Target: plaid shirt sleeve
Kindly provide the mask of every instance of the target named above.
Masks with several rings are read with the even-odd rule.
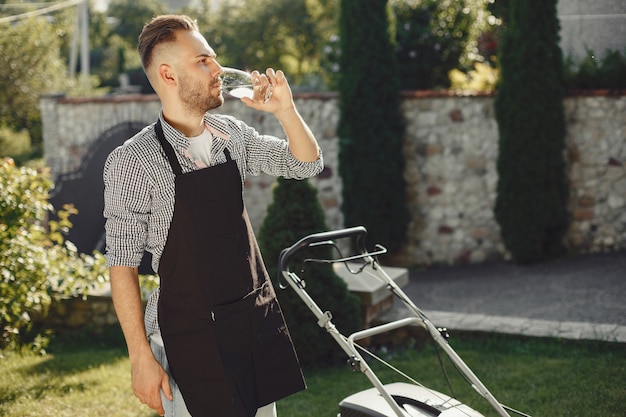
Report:
[[[294,157],[290,150],[286,140],[268,135],[262,135],[253,128],[241,121],[229,116],[221,116],[221,121],[226,122],[231,139],[229,147],[238,163],[242,176],[242,181],[248,175],[256,176],[264,173],[274,176],[280,176],[292,179],[302,179],[312,177],[320,173],[323,168],[323,161],[321,150],[317,161],[303,162]]]
[[[103,176],[105,186],[104,201],[104,216],[107,220],[105,226],[107,241],[107,266],[125,266],[136,267],[140,264],[146,245],[148,234],[148,222],[152,207],[151,191],[154,181],[150,176],[142,163],[142,159],[134,155],[133,150],[126,147],[119,147],[110,154],[105,164]]]

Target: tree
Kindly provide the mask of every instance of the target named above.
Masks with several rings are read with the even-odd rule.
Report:
[[[300,239],[310,234],[326,231],[323,211],[317,199],[316,189],[305,180],[300,181],[279,178],[273,194],[273,201],[268,210],[259,233],[259,243],[288,325],[295,346],[302,364],[319,366],[337,364],[339,359],[344,359],[345,355],[330,336],[319,327],[313,314],[291,288],[280,291],[277,278],[279,273],[277,264],[280,252]],[[298,275],[306,280],[306,291],[321,308],[333,312],[334,322],[342,333],[349,334],[360,329],[362,324],[359,300],[356,296],[348,292],[346,284],[334,272],[330,264],[304,264],[303,259],[310,257],[329,259],[332,254],[327,246],[314,249],[304,250],[294,255],[291,270],[298,271]]]
[[[319,62],[323,37],[322,28],[328,28],[328,20],[333,21],[332,14],[327,11],[332,9],[335,0],[245,0],[224,2],[217,13],[210,28],[201,28],[225,65],[247,69],[258,69],[263,70],[268,67],[281,68],[291,77],[293,85],[301,85],[304,81],[304,74],[320,71]]]
[[[460,60],[465,53],[474,18],[468,5],[469,0],[392,0],[391,4],[393,9],[396,27],[396,34],[397,50],[396,54],[401,82],[403,89],[449,88],[448,71],[459,67]]]
[[[31,18],[12,24],[0,24],[0,30],[3,34],[0,38],[0,123],[16,130],[27,129],[31,139],[31,145],[41,151],[42,145],[41,118],[39,110],[39,98],[42,94],[65,91],[69,84],[67,76],[67,68],[60,54],[60,40],[52,24],[48,23],[42,18]]]
[[[109,17],[113,17],[117,19],[117,23],[113,30],[113,32],[121,37],[131,46],[136,48],[138,41],[138,37],[142,30],[144,25],[154,17],[168,12],[167,7],[163,1],[145,0],[135,0],[131,1],[121,0],[112,0],[108,7],[107,13]]]
[[[131,84],[141,86],[141,93],[154,93],[143,71],[137,48],[139,35],[146,24],[156,16],[168,13],[168,9],[164,1],[142,0],[135,0],[131,2],[123,0],[114,0],[109,4],[106,14],[101,14],[96,23],[107,33],[102,40],[102,34],[96,35],[99,41],[97,47],[93,49],[91,55],[94,62],[94,71],[101,77],[101,85],[107,87],[117,87],[120,83],[120,75],[124,74],[128,75]],[[100,23],[103,18],[107,20],[114,17],[117,23],[108,27]]]
[[[507,27],[504,34],[500,57],[502,79],[495,101],[495,108],[499,134],[499,150],[497,169],[499,177],[495,210],[495,216],[500,226],[503,241],[515,261],[522,263],[536,262],[561,255],[565,251],[564,238],[569,222],[567,209],[568,189],[566,166],[564,158],[565,138],[565,122],[563,104],[563,61],[559,43],[559,24],[556,12],[556,0],[509,0],[506,20]]]
[[[340,117],[338,132],[340,138],[339,171],[343,181],[343,210],[346,226],[364,225],[373,243],[380,243],[392,251],[399,248],[404,242],[409,218],[405,198],[403,143],[405,124],[400,111],[400,88],[392,38],[388,23],[388,11],[385,0],[373,0],[368,2],[368,8],[359,0],[342,0],[340,11],[340,34],[341,44],[339,93],[340,105]]]

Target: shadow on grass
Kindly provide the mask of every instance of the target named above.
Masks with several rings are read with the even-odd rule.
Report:
[[[92,400],[97,402],[101,391],[111,391],[115,384],[124,384],[123,379],[128,373],[117,365],[128,357],[125,345],[119,326],[113,326],[97,332],[86,330],[78,332],[56,335],[52,338],[47,355],[39,356],[30,352],[17,352],[9,353],[4,364],[0,363],[5,369],[3,380],[0,381],[0,417],[4,412],[15,413],[21,413],[24,402],[29,403],[44,404],[48,407],[58,407],[58,402],[63,398],[73,401],[81,396],[88,401]],[[41,415],[49,415],[47,409],[41,409]],[[30,413],[38,413],[37,409],[28,408]]]
[[[77,373],[124,359],[128,356],[123,336],[119,326],[111,326],[97,331],[90,330],[54,335],[50,343],[46,360],[23,370],[25,374],[29,373],[34,374],[49,373],[57,375],[65,375]]]

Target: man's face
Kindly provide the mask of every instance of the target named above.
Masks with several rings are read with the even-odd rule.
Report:
[[[199,32],[180,31],[177,35],[176,45],[178,58],[174,64],[178,81],[178,95],[186,110],[194,114],[202,115],[207,111],[221,106],[224,101],[220,87],[219,76],[223,70],[216,59],[216,54]]]

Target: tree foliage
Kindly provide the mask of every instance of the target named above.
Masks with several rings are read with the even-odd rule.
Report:
[[[403,145],[405,125],[400,109],[400,86],[394,52],[394,46],[388,23],[388,11],[385,0],[371,0],[366,8],[359,0],[342,0],[340,14],[341,55],[340,60],[340,117],[338,132],[340,138],[339,169],[343,183],[343,210],[346,226],[362,225],[366,227],[372,242],[381,244],[393,251],[404,243],[408,221],[405,192]]]
[[[268,271],[271,276],[295,346],[302,364],[320,366],[336,364],[346,356],[330,336],[319,327],[314,315],[291,288],[279,290],[277,264],[280,252],[302,238],[310,234],[326,231],[323,211],[317,199],[317,190],[305,180],[300,181],[279,178],[273,194],[273,202],[269,207],[259,233],[259,242]],[[359,299],[348,291],[345,283],[334,272],[330,264],[304,264],[303,259],[311,257],[329,259],[333,253],[326,247],[304,250],[294,255],[290,269],[306,280],[306,290],[313,299],[322,309],[331,311],[338,329],[343,333],[349,334],[360,329],[362,324]]]
[[[138,38],[142,30],[144,25],[154,17],[169,12],[166,5],[163,1],[143,0],[135,0],[131,1],[123,0],[112,0],[108,7],[107,16],[116,18],[116,24],[113,32],[118,35],[130,45],[137,46]]]
[[[453,69],[470,70],[475,62],[489,61],[490,57],[482,53],[491,51],[481,50],[478,39],[485,34],[490,34],[499,21],[486,11],[487,0],[388,0],[391,11],[390,22],[402,90],[444,88],[449,87],[448,72]],[[321,63],[327,84],[336,90],[338,74],[341,70],[339,63],[341,52],[339,35],[331,31],[332,36],[327,38],[322,50]]]
[[[564,63],[565,69],[565,85],[567,89],[575,90],[602,89],[609,89],[613,90],[626,89],[626,49],[621,53],[617,50],[606,49],[601,56],[588,49],[584,58],[580,60],[575,59],[572,55],[568,56]]]
[[[47,198],[52,183],[47,173],[27,168],[17,168],[11,159],[3,159],[0,164],[0,348],[15,348],[26,345],[38,350],[44,349],[48,340],[45,328],[38,326],[37,320],[45,317],[53,300],[68,296],[84,295],[94,285],[107,279],[104,257],[96,252],[93,256],[79,254],[72,243],[63,239],[71,224],[69,217],[76,211],[70,206],[55,213],[58,220],[48,221],[48,214],[53,210]]]
[[[495,105],[499,136],[499,150],[497,169],[499,177],[495,210],[495,216],[500,226],[503,241],[515,261],[523,263],[535,262],[558,256],[564,252],[564,238],[569,222],[567,210],[568,191],[566,167],[564,159],[565,137],[565,122],[563,104],[563,61],[559,43],[559,25],[556,12],[556,0],[509,0],[506,20],[507,24],[500,56],[502,80],[498,90]]]
[[[53,25],[42,18],[32,18],[11,24],[7,23],[0,24],[0,30],[3,34],[0,38],[0,123],[16,130],[27,129],[31,137],[31,141],[34,146],[41,147],[42,140],[41,125],[41,118],[39,110],[39,97],[43,94],[65,91],[69,84],[67,77],[67,68],[60,54],[60,39]]]
[[[475,15],[472,14],[472,8],[468,7],[469,0],[392,0],[391,4],[394,12],[397,49],[396,54],[402,88],[409,89],[445,88],[449,86],[448,71],[459,67],[460,61],[466,50]]]
[[[326,30],[331,26],[329,22],[335,22],[331,11],[336,0],[251,0],[235,1],[231,0],[223,3],[205,34],[210,44],[215,48],[225,65],[248,69],[282,68],[293,80],[293,85],[299,85],[305,82],[305,74],[313,74],[320,71],[319,61]]]
[[[197,20],[200,30],[217,53],[221,64],[246,69],[280,68],[285,71],[294,87],[304,84],[319,88],[321,78],[319,60],[322,40],[335,25],[334,7],[337,0],[229,0],[221,2],[219,6],[212,6],[210,0],[203,0],[196,3],[193,7],[187,6],[173,12],[186,14]],[[153,92],[143,75],[136,50],[138,36],[144,24],[156,15],[168,12],[164,1],[142,0],[138,2],[130,2],[122,0],[113,0],[106,13],[91,13],[95,29],[89,33],[95,40],[91,55],[94,70],[101,78],[104,86],[116,88],[119,84],[119,74],[124,73],[129,75],[133,84],[141,86],[144,93]],[[112,16],[117,22],[114,26],[105,23]]]

